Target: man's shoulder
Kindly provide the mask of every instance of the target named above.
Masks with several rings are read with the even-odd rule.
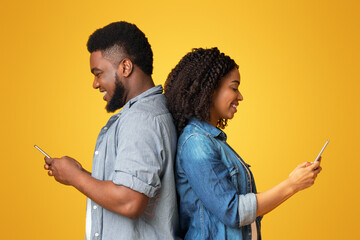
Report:
[[[166,104],[166,99],[164,95],[162,94],[158,94],[151,96],[141,99],[135,103],[131,107],[129,113],[131,115],[148,115],[149,117],[153,117],[155,118],[161,115],[165,115],[170,114]]]
[[[140,99],[134,103],[123,113],[120,112],[120,116],[119,127],[124,130],[123,127],[127,128],[145,128],[154,128],[159,129],[165,126],[170,129],[175,128],[172,116],[168,109],[166,105],[166,97],[162,94],[158,94]]]

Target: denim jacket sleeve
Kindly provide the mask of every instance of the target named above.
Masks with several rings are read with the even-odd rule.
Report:
[[[210,137],[205,135],[196,134],[190,136],[183,145],[180,157],[180,164],[183,169],[194,192],[202,202],[206,208],[210,212],[226,225],[232,227],[239,227],[242,225],[250,224],[255,219],[254,212],[254,205],[249,203],[253,203],[255,196],[246,194],[241,196],[237,195],[235,187],[231,181],[228,169],[222,161],[221,158],[220,152],[216,143]],[[238,207],[245,208],[251,208],[251,211],[244,211]]]

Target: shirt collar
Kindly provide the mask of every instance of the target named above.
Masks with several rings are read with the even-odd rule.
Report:
[[[221,140],[227,140],[227,136],[226,135],[223,131],[218,128],[215,127],[204,121],[200,121],[196,118],[194,117],[189,120],[189,124],[192,124],[196,126],[213,136],[213,137],[218,138]]]
[[[126,110],[131,108],[133,104],[134,104],[138,101],[144,98],[158,94],[162,94],[163,90],[162,86],[160,85],[156,85],[158,86],[155,86],[142,93],[131,99],[125,104],[123,108],[119,113],[124,113]]]

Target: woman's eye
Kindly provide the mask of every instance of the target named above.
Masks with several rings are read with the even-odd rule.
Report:
[[[238,88],[232,88],[233,91],[238,91]]]

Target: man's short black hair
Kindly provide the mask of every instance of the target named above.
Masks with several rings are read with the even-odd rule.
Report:
[[[153,69],[153,54],[148,40],[143,32],[134,24],[129,23],[124,21],[114,22],[102,28],[96,30],[89,38],[87,44],[87,48],[90,53],[99,50],[103,53],[113,47],[117,47],[117,49],[122,51],[126,58],[127,57],[145,73],[151,76]],[[122,59],[118,59],[119,62]]]

